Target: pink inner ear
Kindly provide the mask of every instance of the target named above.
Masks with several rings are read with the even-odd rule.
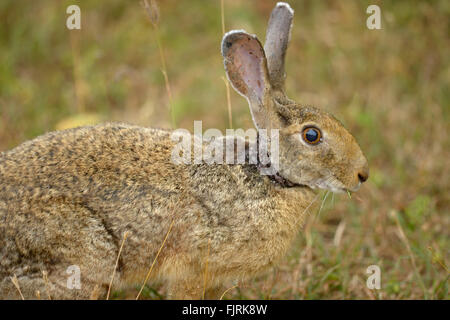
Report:
[[[245,83],[247,89],[255,94],[257,98],[262,99],[263,96],[265,83],[263,70],[261,65],[264,58],[264,54],[258,41],[249,37],[238,40],[233,44],[234,48],[233,57],[234,57],[233,62],[235,70],[239,73],[240,77]]]

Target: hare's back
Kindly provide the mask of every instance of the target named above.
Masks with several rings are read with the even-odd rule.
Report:
[[[170,161],[172,146],[169,130],[151,129],[117,123],[109,123],[95,126],[78,128],[48,133],[33,140],[28,141],[9,151],[0,154],[0,200],[9,203],[24,201],[29,204],[34,200],[54,199],[63,197],[72,201],[84,201],[95,198],[99,202],[118,202],[126,199],[128,203],[133,200],[138,201],[139,196],[149,192],[144,188],[151,188],[162,192],[178,188],[171,184],[181,180],[183,174],[180,169]],[[178,179],[170,179],[171,175]]]
[[[104,225],[105,232],[115,239],[120,238],[124,230],[135,230],[134,234],[136,238],[149,241],[159,236],[169,222],[166,218],[169,213],[182,197],[183,184],[185,173],[182,167],[172,164],[170,157],[172,149],[170,135],[170,131],[145,128],[123,124],[109,123],[90,127],[84,127],[48,133],[33,140],[28,141],[9,151],[0,154],[0,231],[10,230],[8,237],[1,231],[0,244],[21,234],[31,239],[42,239],[26,245],[35,248],[36,253],[48,244],[63,243],[70,234],[56,239],[60,232],[52,227],[69,230],[78,238],[93,226]],[[25,228],[24,222],[33,226]]]
[[[74,128],[68,130],[51,132],[26,142],[11,150],[0,154],[0,179],[8,179],[9,184],[14,183],[24,184],[36,182],[43,183],[60,179],[64,176],[72,175],[72,180],[76,181],[78,176],[93,175],[99,171],[126,169],[132,170],[133,162],[139,162],[142,158],[156,160],[167,155],[167,151],[170,151],[170,131],[159,129],[152,129],[118,123],[108,123],[95,126]]]

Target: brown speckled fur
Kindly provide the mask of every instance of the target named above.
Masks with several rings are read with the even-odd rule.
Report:
[[[34,298],[36,289],[45,294],[46,288],[40,270],[48,271],[52,298],[87,298],[96,284],[107,286],[115,264],[123,233],[130,230],[121,255],[116,282],[141,283],[158,250],[173,218],[175,223],[160,255],[156,273],[180,286],[179,280],[188,282],[183,290],[191,291],[202,284],[204,264],[208,259],[208,284],[218,285],[225,279],[252,275],[271,265],[284,255],[302,220],[301,213],[312,199],[313,193],[308,187],[280,188],[267,177],[259,175],[255,166],[199,165],[178,166],[170,163],[171,147],[170,132],[119,124],[106,124],[47,134],[2,154],[0,158],[0,256],[0,292],[2,297],[19,298],[18,293],[8,276],[17,275],[22,291],[27,298]],[[66,269],[71,265],[80,265],[82,278],[82,290],[70,290],[66,288]]]
[[[171,131],[152,129],[117,123],[110,123],[49,133],[0,154],[0,299],[19,299],[19,294],[10,277],[16,274],[21,291],[26,299],[36,298],[36,290],[42,298],[89,298],[94,291],[104,298],[114,268],[124,232],[130,232],[121,252],[113,288],[142,283],[173,221],[173,227],[157,260],[151,277],[166,280],[174,298],[198,298],[202,297],[205,269],[207,264],[207,296],[217,298],[225,281],[251,277],[276,264],[284,255],[298,232],[315,194],[313,188],[355,189],[359,186],[358,173],[368,174],[367,162],[353,136],[332,116],[316,108],[302,107],[285,97],[280,83],[272,86],[264,51],[256,38],[241,31],[225,35],[222,49],[229,78],[236,89],[247,97],[257,128],[280,128],[280,175],[293,183],[295,187],[285,187],[267,176],[261,175],[256,165],[193,164],[176,166],[170,159],[174,142],[170,139]],[[305,125],[315,125],[323,131],[324,141],[316,146],[309,146],[301,138],[300,132]],[[68,290],[66,268],[77,264],[81,269],[81,290]],[[48,272],[48,281],[43,280],[42,271]],[[324,181],[331,177],[336,180],[331,185]]]

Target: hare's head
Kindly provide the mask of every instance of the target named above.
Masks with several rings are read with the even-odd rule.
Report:
[[[357,191],[362,183],[368,178],[368,163],[355,139],[343,126],[339,121],[325,111],[312,107],[304,107],[287,98],[284,92],[284,59],[289,40],[293,14],[292,9],[286,3],[279,3],[272,12],[268,27],[264,49],[257,37],[241,30],[228,32],[222,40],[222,54],[227,75],[235,90],[247,98],[255,126],[259,129],[279,129],[279,175],[293,183],[330,190],[334,192]]]

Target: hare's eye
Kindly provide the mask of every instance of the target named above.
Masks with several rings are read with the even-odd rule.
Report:
[[[308,127],[304,129],[302,134],[304,141],[310,144],[316,144],[320,142],[322,137],[321,138],[321,134],[320,130],[314,127]]]

